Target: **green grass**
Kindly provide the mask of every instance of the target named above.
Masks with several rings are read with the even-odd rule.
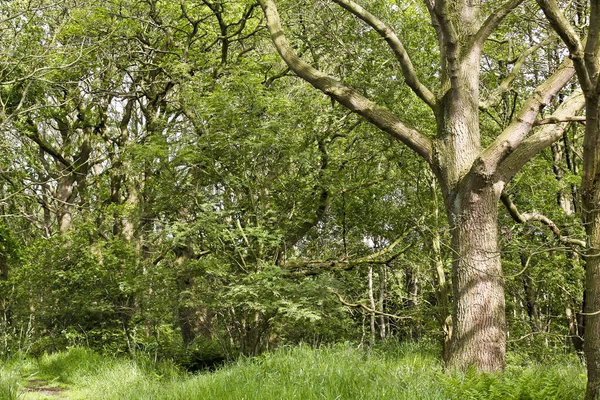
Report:
[[[7,368],[0,368],[0,400],[15,400],[19,398],[18,376],[14,371]]]
[[[193,375],[184,373],[171,364],[155,364],[140,356],[137,360],[104,357],[85,349],[72,349],[67,352],[45,356],[33,361],[25,359],[9,363],[0,369],[0,400],[45,398],[146,400],[151,399],[233,399],[237,400],[268,399],[442,399],[446,400],[457,399],[556,399],[575,400],[583,398],[585,383],[585,369],[576,357],[564,356],[550,364],[538,364],[512,358],[504,374],[479,374],[473,371],[462,373],[444,373],[436,351],[428,346],[408,343],[369,351],[348,344],[316,349],[305,346],[285,348],[256,358],[242,359],[217,371]],[[28,379],[44,380],[49,385],[67,388],[59,397],[17,391],[26,385]]]

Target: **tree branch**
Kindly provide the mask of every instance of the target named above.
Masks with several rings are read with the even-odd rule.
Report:
[[[39,146],[40,149],[51,156],[57,161],[64,165],[66,169],[70,172],[74,172],[75,169],[72,164],[63,156],[51,145],[44,140],[43,139],[33,121],[29,120],[27,126],[25,130],[25,135]]]
[[[554,116],[550,117],[535,121],[534,126],[538,126],[552,124],[557,124],[565,122],[586,122],[586,116],[568,116],[563,118],[559,118]]]
[[[575,72],[571,60],[565,59],[554,73],[544,82],[538,86],[526,101],[518,114],[504,131],[482,152],[481,159],[485,165],[487,171],[496,171],[497,167],[512,153],[517,149],[526,136],[530,131],[542,107],[548,105],[552,99],[568,82],[573,76]]]
[[[598,94],[600,90],[598,83],[600,78],[599,73],[600,62],[599,58],[600,50],[600,31],[599,33],[600,25],[600,4],[596,1],[590,1],[590,7],[589,18],[590,18],[584,54],[585,63],[587,70],[588,76],[596,78],[596,82],[590,82],[594,84],[595,94]]]
[[[506,76],[498,87],[493,91],[490,94],[486,100],[480,102],[479,106],[480,110],[487,110],[498,102],[503,94],[507,92],[518,75],[525,61],[529,56],[542,47],[542,46],[547,43],[543,42],[531,47],[522,53],[517,60],[510,73]]]
[[[307,276],[314,275],[325,271],[338,270],[350,270],[360,265],[371,264],[388,264],[412,247],[412,243],[407,245],[402,249],[386,258],[382,258],[393,251],[393,249],[405,239],[408,232],[399,238],[389,246],[378,252],[352,260],[300,260],[286,261],[283,267],[295,274]]]
[[[580,83],[585,92],[596,88],[592,83],[590,73],[586,67],[584,47],[580,38],[575,29],[569,22],[563,14],[555,0],[536,0],[540,8],[541,8],[552,27],[561,38],[569,50],[570,57],[573,61]],[[594,43],[590,43],[590,46],[594,46]],[[588,45],[586,44],[586,51]]]
[[[519,147],[507,157],[502,163],[498,172],[499,177],[506,183],[530,160],[539,152],[557,140],[561,138],[569,122],[561,122],[556,124],[544,125],[530,136],[523,140]],[[581,111],[585,105],[585,99],[581,90],[579,89],[570,94],[550,117],[560,121],[571,118]]]
[[[333,1],[359,18],[370,26],[387,42],[400,64],[402,72],[407,84],[419,98],[421,98],[434,112],[436,108],[436,97],[426,86],[421,83],[417,76],[413,65],[408,54],[403,45],[393,30],[376,17],[362,7],[351,0],[333,0]]]
[[[409,126],[400,120],[391,112],[363,96],[355,90],[345,85],[301,60],[295,53],[284,35],[277,10],[273,0],[258,0],[267,18],[267,24],[273,42],[281,57],[298,76],[357,114],[362,116],[379,128],[405,144],[431,164],[433,151],[431,140],[416,129]]]
[[[492,12],[483,24],[476,34],[470,48],[479,50],[480,52],[483,47],[483,44],[492,33],[510,12],[520,5],[525,0],[509,0],[500,7],[500,8]]]
[[[524,224],[530,221],[535,221],[540,222],[548,227],[554,235],[560,242],[571,245],[575,245],[586,248],[586,241],[575,239],[563,236],[557,225],[547,217],[537,212],[527,213],[521,214],[518,210],[516,206],[504,191],[501,195],[501,200],[511,216],[517,223]]]
[[[458,44],[459,36],[452,20],[449,16],[453,14],[451,9],[456,6],[456,1],[452,0],[434,0],[436,1],[427,2],[428,9],[432,3],[433,7],[430,11],[436,16],[433,19],[439,28],[438,37],[444,42],[440,44],[442,52],[446,51],[445,58],[450,62],[452,62],[459,59],[459,48]]]
[[[331,288],[328,288],[329,291],[336,295],[339,300],[343,305],[354,308],[361,308],[370,313],[380,315],[386,316],[397,319],[412,319],[412,316],[400,316],[393,314],[391,314],[376,310],[372,309],[361,303],[353,304],[355,303],[350,303],[344,300],[340,294]]]

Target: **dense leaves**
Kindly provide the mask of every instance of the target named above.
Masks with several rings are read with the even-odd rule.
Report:
[[[243,355],[255,355],[284,344],[417,339],[426,337],[441,341],[449,309],[450,232],[438,186],[421,159],[294,76],[272,51],[260,9],[251,1],[118,1],[27,4],[27,8],[1,6],[0,91],[3,136],[0,145],[0,268],[0,353],[7,355],[24,349],[39,354],[80,344],[109,352],[147,351],[157,357],[173,357],[191,369]],[[584,261],[576,248],[559,241],[544,225],[516,224],[507,213],[500,216],[510,347],[531,349],[538,355],[548,348],[573,349],[568,337],[580,337],[575,314],[581,310]],[[378,36],[352,16],[332,10],[330,2],[281,2],[300,55],[392,110],[429,135],[435,134],[435,117],[404,84],[400,68]],[[582,145],[581,129],[573,124],[560,142],[534,159],[505,190],[521,212],[540,212],[552,219],[567,237],[581,238],[578,152]],[[482,92],[490,93],[516,66],[516,58],[534,45],[554,42],[539,31],[538,19],[529,8],[519,8],[488,43],[482,78]],[[413,60],[423,81],[434,87],[439,73],[434,66],[439,54],[425,8],[418,3],[370,2],[373,12],[392,24],[407,48],[416,49]],[[563,52],[553,46],[542,46],[525,58],[513,90],[485,109],[481,122],[484,143],[498,135],[533,88],[562,61]]]

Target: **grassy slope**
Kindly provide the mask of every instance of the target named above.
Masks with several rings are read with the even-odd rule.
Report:
[[[43,357],[38,360],[13,361],[0,368],[0,400],[44,398],[93,399],[237,399],[420,399],[557,399],[574,400],[583,398],[585,382],[584,368],[575,357],[565,357],[550,364],[541,365],[521,362],[514,355],[504,375],[482,375],[475,372],[444,374],[439,360],[429,348],[412,344],[406,344],[368,353],[347,344],[315,350],[305,346],[284,349],[258,358],[243,360],[215,372],[196,375],[187,375],[168,365],[157,366],[149,361],[105,358],[84,349],[73,349],[68,352]],[[29,379],[45,380],[48,386],[61,386],[69,389],[58,396],[22,392]]]

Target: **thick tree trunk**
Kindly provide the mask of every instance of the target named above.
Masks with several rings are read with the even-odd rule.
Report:
[[[506,338],[504,290],[497,229],[497,210],[500,193],[493,187],[488,186],[477,190],[469,190],[455,202],[453,209],[449,211],[451,218],[453,259],[453,294],[454,300],[453,321],[453,333],[448,365],[453,368],[464,369],[473,365],[484,371],[497,371],[503,369],[505,362]]]
[[[447,364],[451,368],[465,369],[473,365],[483,371],[496,371],[504,369],[506,340],[505,325],[505,304],[501,260],[498,242],[498,203],[504,186],[502,182],[494,184],[495,165],[487,166],[481,160],[482,151],[479,126],[479,55],[475,52],[459,61],[453,60],[449,61],[448,78],[453,84],[441,101],[439,110],[436,114],[438,129],[438,138],[435,147],[439,155],[432,165],[441,185],[451,230],[453,299],[452,334]]]

